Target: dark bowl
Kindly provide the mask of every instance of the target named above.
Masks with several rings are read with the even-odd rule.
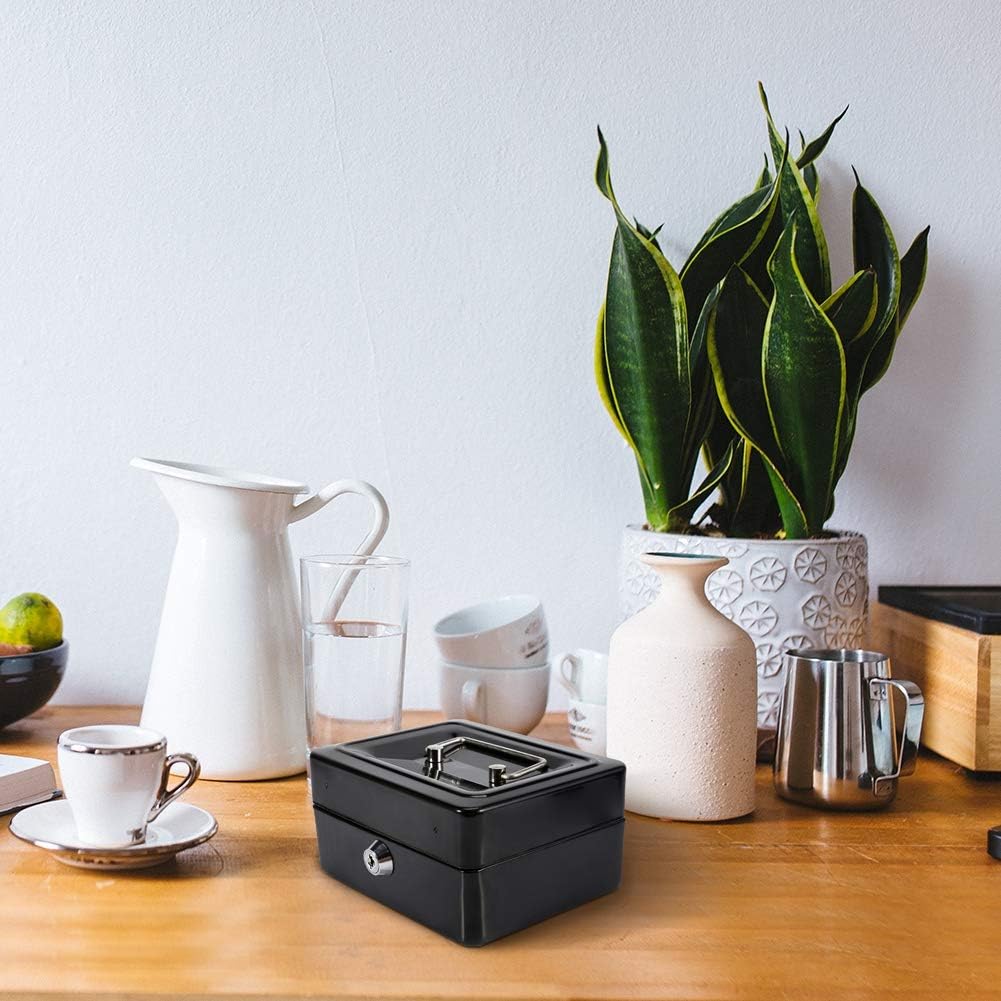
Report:
[[[68,643],[64,640],[56,646],[42,651],[16,655],[0,655],[0,729],[29,715],[44,706],[56,691],[62,679],[68,657]]]

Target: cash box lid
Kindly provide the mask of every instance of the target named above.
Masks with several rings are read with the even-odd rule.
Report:
[[[625,766],[620,762],[467,721],[454,720],[314,750],[310,755],[313,805],[460,869],[476,869],[578,834],[623,816]]]

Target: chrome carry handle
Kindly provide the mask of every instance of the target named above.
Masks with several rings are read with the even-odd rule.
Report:
[[[475,738],[459,735],[444,741],[428,745],[425,750],[425,769],[431,778],[437,778],[449,756],[463,746],[500,753],[529,762],[526,766],[512,773],[507,772],[507,766],[501,763],[495,763],[488,766],[488,785],[492,788],[544,771],[547,767],[548,761],[543,757]]]
[[[882,697],[889,697],[888,688],[892,686],[902,693],[906,700],[906,707],[901,740],[896,767],[892,774],[877,777],[873,784],[873,793],[878,797],[892,791],[893,783],[900,777],[913,774],[916,764],[924,712],[924,698],[918,686],[912,682],[887,678],[870,678],[869,683],[870,694],[874,697],[879,698],[872,689],[882,688]]]

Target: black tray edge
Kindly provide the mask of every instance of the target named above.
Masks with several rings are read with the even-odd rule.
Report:
[[[944,606],[938,600],[931,597],[928,592],[947,592],[958,597],[972,592],[995,591],[1001,592],[1001,586],[993,585],[946,586],[930,585],[879,585],[877,592],[879,603],[904,611],[972,631],[980,635],[1001,635],[1001,613],[980,612]]]

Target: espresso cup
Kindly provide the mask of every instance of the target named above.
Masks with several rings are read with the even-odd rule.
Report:
[[[568,728],[573,743],[580,749],[601,755],[606,754],[606,705],[584,701],[571,697],[567,714]]]
[[[441,619],[434,627],[434,633],[442,658],[445,662],[476,667],[521,667],[546,665],[548,661],[548,631],[541,601],[533,595],[511,595],[464,608]]]
[[[604,705],[606,700],[608,661],[607,655],[588,649],[578,649],[558,655],[555,659],[559,680],[572,699],[593,704]]]
[[[58,740],[58,764],[64,792],[71,808],[80,840],[90,845],[109,848],[140,844],[145,840],[147,825],[196,781],[201,768],[196,757],[186,753],[166,754],[166,737],[145,727],[107,724],[79,727],[62,732]],[[167,786],[173,765],[184,765],[188,772],[172,789]]]
[[[464,719],[519,733],[526,734],[536,727],[545,713],[548,697],[550,667],[548,663],[540,666],[515,668],[493,667],[478,667],[442,662],[439,673],[441,706],[447,717]]]

